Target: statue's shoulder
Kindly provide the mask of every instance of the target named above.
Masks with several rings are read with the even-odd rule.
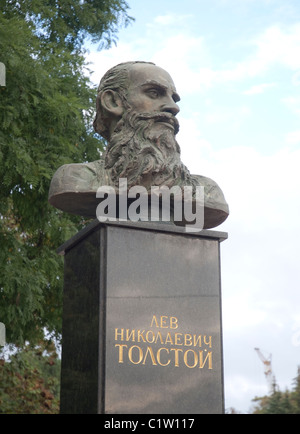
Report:
[[[55,173],[52,179],[49,192],[49,198],[55,194],[59,194],[69,192],[84,192],[97,191],[98,186],[105,184],[106,178],[103,159],[88,163],[82,163],[66,164],[60,167]]]
[[[213,179],[200,175],[191,175],[196,184],[204,187],[205,203],[206,207],[223,209],[222,210],[225,212],[229,213],[228,205],[226,201],[223,193],[221,189],[217,183]]]
[[[106,173],[103,159],[88,163],[81,163],[67,164],[60,167],[55,173],[50,184],[49,195],[48,199],[50,204],[57,208],[71,213],[89,217],[95,217],[95,210],[97,205],[96,196],[97,189],[102,185],[108,185],[107,173]]]

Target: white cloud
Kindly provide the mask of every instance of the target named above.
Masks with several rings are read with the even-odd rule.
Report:
[[[198,92],[215,85],[250,79],[261,76],[275,66],[280,65],[293,71],[291,80],[298,85],[298,73],[300,69],[300,24],[283,29],[279,25],[270,27],[245,45],[245,58],[238,61],[227,60],[233,65],[229,68],[225,65],[218,65],[214,67],[212,62],[213,48],[209,46],[209,41],[202,36],[190,35],[189,30],[185,26],[188,20],[189,15],[178,16],[174,14],[167,14],[156,17],[148,26],[148,33],[151,33],[151,38],[137,38],[129,43],[119,42],[117,46],[106,51],[96,52],[91,52],[88,59],[93,61],[95,65],[93,69],[97,71],[97,81],[109,68],[118,63],[130,60],[148,60],[152,61],[170,72],[180,93],[184,94]],[[248,95],[260,93],[276,84],[272,83],[263,83],[258,85],[254,85],[244,92]],[[175,33],[172,29],[172,24],[180,22],[182,22]],[[147,59],[145,59],[145,52],[148,52]],[[250,49],[253,54],[248,54]]]
[[[267,29],[255,42],[258,48],[257,59],[262,67],[266,68],[278,63],[285,66],[290,69],[295,70],[300,68],[300,24],[296,24],[291,26],[285,30],[276,25],[273,26]]]
[[[231,125],[231,127],[236,128],[251,114],[251,109],[245,105],[235,107],[230,110],[220,106],[216,107],[212,110],[208,111],[206,115],[204,116],[204,120],[207,124],[212,125],[219,125],[222,123],[226,123]]]
[[[88,67],[91,69],[92,73],[90,77],[93,83],[99,84],[100,80],[107,70],[116,65],[123,62],[141,60],[150,60],[144,58],[143,49],[141,48],[142,44],[138,41],[134,44],[119,42],[118,45],[113,47],[108,50],[98,51],[91,51],[86,57],[87,61],[91,63]]]
[[[292,77],[292,84],[295,86],[299,87],[300,85],[300,69],[294,73]]]
[[[181,22],[181,24],[185,23],[188,19],[192,17],[192,15],[190,14],[181,15],[175,14],[167,14],[163,15],[160,15],[154,18],[154,24],[152,23],[148,24],[148,26],[153,27],[154,25],[158,25],[167,26],[175,24],[177,27]]]
[[[175,19],[175,16],[170,14],[166,14],[168,15],[158,16],[154,19],[154,23],[156,24],[163,25],[163,26],[173,24]]]
[[[290,96],[292,97],[287,97],[282,99],[282,102],[291,110],[293,114],[300,116],[300,96]]]
[[[287,30],[283,30],[280,26],[276,25],[272,26],[267,29],[260,35],[251,41],[251,45],[256,48],[256,52],[236,67],[236,72],[246,73],[250,76],[255,76],[264,72],[276,64],[279,64],[293,70],[300,68],[300,25],[297,24],[289,27]]]
[[[290,145],[295,145],[300,144],[300,130],[296,131],[294,131],[287,133],[286,137],[285,142]]]
[[[194,126],[191,119],[187,122],[181,124],[182,128],[178,140],[182,150],[182,159],[192,173],[196,173],[211,177],[220,185],[230,206],[231,214],[228,221],[224,223],[225,228],[229,225],[233,231],[238,230],[250,234],[255,232],[257,237],[261,237],[265,230],[268,235],[272,231],[280,231],[284,228],[286,232],[300,229],[300,203],[299,199],[300,183],[299,171],[300,163],[300,149],[284,148],[270,155],[266,155],[253,147],[239,146],[226,147],[220,150],[214,150],[212,145],[202,136],[199,127],[197,132],[197,121],[195,117]],[[289,141],[299,139],[299,130],[289,136]],[[282,251],[283,256],[288,252]],[[190,129],[185,129],[188,124]]]
[[[230,400],[233,404],[233,408],[237,411],[241,411],[241,406],[245,413],[251,410],[252,405],[250,405],[252,399],[256,396],[262,396],[267,395],[268,391],[266,383],[258,380],[263,379],[262,369],[261,367],[261,373],[257,368],[257,377],[255,378],[256,382],[252,379],[252,381],[249,381],[249,377],[244,376],[239,373],[232,374],[225,379],[225,387],[226,395],[230,396]],[[257,361],[257,365],[259,366],[259,361]]]
[[[254,52],[235,64],[230,68],[224,68],[215,71],[214,77],[216,81],[222,83],[252,78],[260,76],[278,64],[294,71],[300,70],[300,24],[290,26],[290,27],[284,30],[278,25],[271,26],[258,36],[250,41],[245,47],[245,51],[252,47]]]
[[[283,29],[279,26],[273,26],[267,29],[245,46],[245,54],[251,49],[255,51],[251,54],[246,54],[245,58],[236,62],[231,62],[233,67],[213,68],[211,59],[212,53],[207,40],[203,37],[192,36],[187,33],[182,33],[165,38],[153,58],[156,63],[172,71],[177,87],[185,93],[190,93],[219,84],[229,83],[259,77],[279,64],[294,72],[291,78],[294,84],[298,84],[298,74],[300,70],[300,24]],[[274,83],[264,83],[252,86],[245,94],[257,94],[277,85]]]
[[[181,94],[186,93],[194,92],[210,85],[214,74],[206,65],[210,64],[208,51],[203,37],[196,37],[190,36],[184,33],[178,33],[165,39],[153,56],[152,59],[156,64],[171,72],[173,78],[177,88]]]
[[[266,90],[276,86],[276,84],[274,83],[261,83],[263,84],[254,85],[249,89],[243,92],[243,94],[247,95],[251,95],[262,94]]]
[[[216,84],[229,83],[240,80],[252,79],[261,76],[266,72],[278,65],[284,66],[285,68],[295,71],[292,76],[293,82],[298,84],[298,69],[300,72],[300,25],[294,25],[284,30],[279,26],[273,26],[267,29],[245,46],[245,53],[249,52],[249,48],[255,51],[251,54],[246,54],[245,58],[236,62],[231,62],[233,67],[213,68],[211,60],[211,49],[204,37],[195,37],[184,33],[164,39],[162,48],[156,53],[155,58],[157,62],[165,65],[171,70],[185,92],[191,92],[198,91]],[[260,93],[270,87],[275,86],[275,83],[262,83],[264,84],[254,86],[244,93],[249,94]]]

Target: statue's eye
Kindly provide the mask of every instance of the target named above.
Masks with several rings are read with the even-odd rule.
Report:
[[[150,97],[154,99],[158,98],[160,94],[159,90],[155,89],[152,89],[152,88],[148,90],[147,93]]]

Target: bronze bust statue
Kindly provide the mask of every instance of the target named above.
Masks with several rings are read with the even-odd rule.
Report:
[[[67,212],[92,218],[96,218],[96,208],[99,201],[96,197],[97,189],[103,185],[118,188],[120,178],[126,178],[128,188],[138,185],[143,186],[150,192],[151,186],[190,186],[194,188],[199,185],[204,187],[204,228],[211,228],[219,225],[228,217],[229,211],[222,191],[214,181],[201,175],[192,175],[180,160],[180,148],[175,137],[179,130],[179,124],[176,116],[179,111],[178,103],[180,99],[172,79],[166,71],[152,63],[146,62],[126,62],[111,68],[100,81],[96,103],[97,112],[93,128],[108,141],[104,156],[96,162],[63,165],[54,173],[49,192],[49,203],[56,207]]]

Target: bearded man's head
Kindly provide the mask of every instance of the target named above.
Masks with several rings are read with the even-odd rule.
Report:
[[[140,62],[128,62],[116,66],[108,71],[100,82],[96,104],[97,112],[94,122],[94,129],[108,141],[105,157],[105,168],[109,173],[112,182],[117,185],[120,178],[127,178],[128,187],[135,185],[142,185],[149,189],[153,185],[166,185],[170,187],[177,183],[187,182],[190,175],[186,167],[180,161],[180,149],[175,137],[179,130],[179,124],[175,116],[180,111],[177,102],[180,100],[171,77],[167,72],[152,63]]]

